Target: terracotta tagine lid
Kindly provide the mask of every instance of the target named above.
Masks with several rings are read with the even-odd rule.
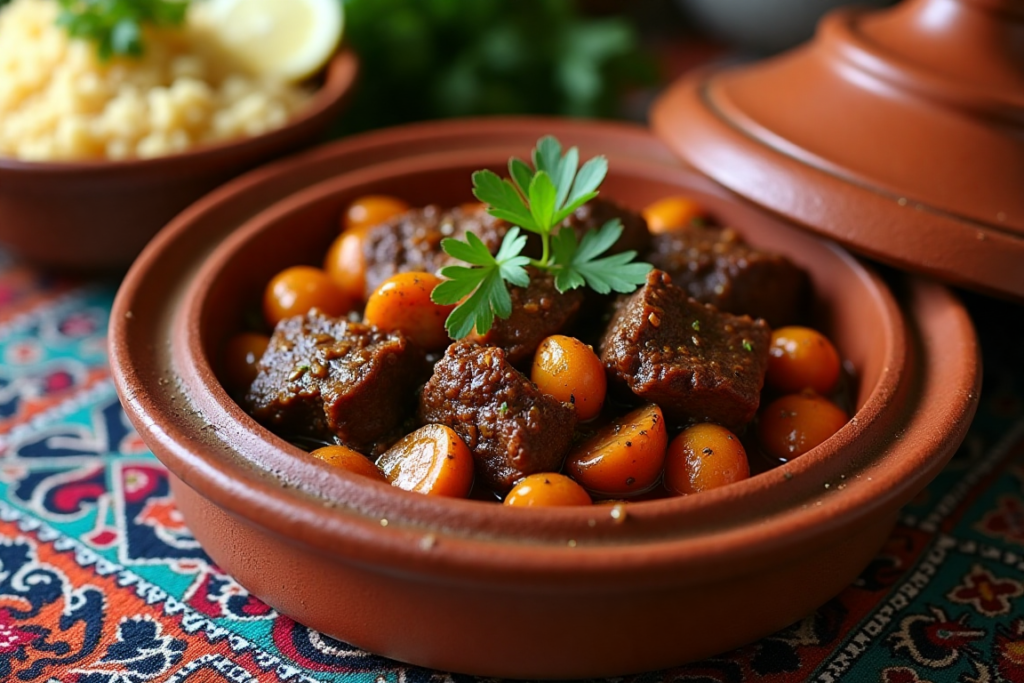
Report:
[[[830,237],[863,254],[897,266],[992,294],[1024,301],[1024,0],[909,0],[885,11],[839,10],[824,18],[810,44],[755,65],[695,73],[673,85],[652,109],[652,126],[656,133],[693,166],[733,191],[807,228]]]

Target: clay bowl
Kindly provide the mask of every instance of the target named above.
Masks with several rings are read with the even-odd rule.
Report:
[[[352,51],[342,51],[327,66],[323,83],[307,106],[284,127],[260,136],[201,147],[184,153],[155,159],[69,163],[28,162],[0,157],[0,242],[8,251],[35,263],[56,268],[93,271],[126,268],[155,233],[184,208],[225,181],[264,162],[313,143],[324,134],[337,117],[354,82],[358,63]]]
[[[808,614],[853,581],[886,540],[899,510],[942,468],[966,433],[977,402],[980,364],[973,328],[963,308],[944,287],[913,279],[901,280],[898,298],[876,275],[842,249],[766,215],[676,161],[647,131],[620,125],[526,119],[427,124],[377,133],[334,144],[247,175],[192,206],[150,244],[132,268],[114,303],[110,334],[113,374],[124,407],[143,438],[170,471],[178,507],[212,559],[274,608],[320,631],[381,655],[437,669],[513,678],[561,678],[617,675],[666,667],[716,654],[773,632]],[[290,264],[319,262],[345,205],[356,196],[384,191],[416,203],[468,201],[471,170],[501,166],[511,153],[522,155],[545,132],[580,146],[583,156],[604,152],[611,162],[605,193],[636,209],[673,192],[686,191],[757,243],[787,254],[811,272],[818,297],[809,317],[832,337],[856,371],[854,418],[825,444],[786,465],[724,488],[696,496],[634,503],[618,518],[608,506],[523,511],[481,501],[441,500],[411,494],[330,469],[258,425],[233,402],[216,377],[219,352],[271,275]]]

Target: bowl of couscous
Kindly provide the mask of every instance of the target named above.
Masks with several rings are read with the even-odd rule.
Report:
[[[255,70],[236,57],[218,36],[218,19],[203,5],[194,5],[180,25],[144,27],[145,50],[135,55],[103,55],[94,44],[71,36],[60,24],[62,10],[56,0],[14,0],[0,9],[0,242],[7,251],[37,263],[65,269],[118,269],[126,266],[163,225],[197,198],[239,173],[316,141],[335,121],[354,82],[358,63],[353,53],[344,49],[334,52],[323,69],[302,81]]]

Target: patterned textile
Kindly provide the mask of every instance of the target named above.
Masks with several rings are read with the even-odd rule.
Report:
[[[106,367],[105,330],[114,287],[50,279],[28,269],[7,265],[0,276],[0,681],[91,683],[299,681],[420,681],[467,678],[410,667],[364,653],[283,617],[253,597],[209,560],[186,528],[169,493],[166,473],[145,447],[120,410]],[[886,546],[856,582],[812,616],[753,645],[701,663],[635,677],[643,681],[879,681],[891,683],[1024,681],[1024,381],[1021,329],[1008,343],[1005,318],[1024,320],[1018,309],[973,297],[989,368],[982,408],[966,442],[940,477],[907,508]]]

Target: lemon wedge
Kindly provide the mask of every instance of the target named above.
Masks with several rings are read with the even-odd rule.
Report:
[[[313,74],[327,62],[336,50],[343,32],[344,18],[341,0],[211,0],[208,5],[209,16],[226,48],[246,66],[258,74],[278,77],[290,81],[299,81]]]

